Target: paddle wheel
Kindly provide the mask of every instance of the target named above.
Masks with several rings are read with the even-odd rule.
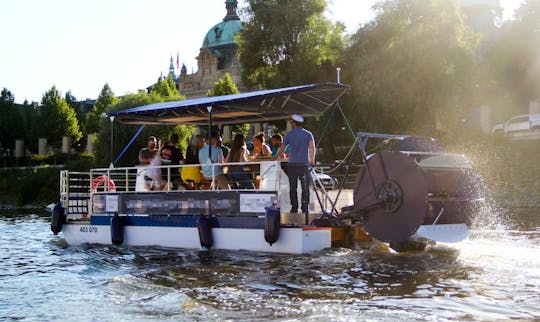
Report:
[[[358,225],[370,236],[380,241],[387,242],[396,250],[408,249],[412,240],[455,242],[467,237],[472,217],[484,200],[476,187],[478,178],[472,171],[470,162],[464,155],[444,153],[433,139],[370,133],[359,133],[358,138],[364,162],[356,177],[354,192],[354,205],[343,208],[341,213],[335,217],[339,220],[351,220],[351,226]],[[369,138],[397,141],[390,147],[368,155],[366,151],[367,142]]]

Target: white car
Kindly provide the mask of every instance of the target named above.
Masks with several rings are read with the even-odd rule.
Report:
[[[328,175],[329,174],[327,174],[314,171],[312,173],[313,179],[317,187],[321,188],[321,186],[328,190],[330,190],[335,189],[338,183],[337,179]]]
[[[495,125],[492,129],[492,132],[504,132],[505,134],[510,132],[531,131],[540,131],[540,114],[524,114],[514,116],[504,123]]]

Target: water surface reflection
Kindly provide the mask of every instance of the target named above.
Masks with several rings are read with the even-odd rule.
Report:
[[[437,245],[421,253],[394,254],[377,247],[367,250],[333,249],[306,255],[281,255],[217,250],[208,252],[159,248],[140,248],[97,246],[70,247],[59,237],[51,235],[46,218],[33,215],[0,217],[0,284],[0,319],[52,320],[56,319],[103,320],[117,319],[124,320],[142,319],[171,320],[264,320],[289,319],[326,321],[331,320],[459,320],[528,319],[539,318],[540,296],[540,231],[475,231],[469,240],[453,246]]]

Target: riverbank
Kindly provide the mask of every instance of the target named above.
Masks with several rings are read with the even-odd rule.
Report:
[[[450,151],[467,155],[473,163],[473,168],[482,178],[478,186],[486,191],[488,198],[498,206],[508,209],[515,208],[540,208],[540,167],[537,162],[540,158],[540,140],[518,140],[514,138],[500,135],[489,135],[471,136],[463,135],[463,136],[451,139],[452,143],[447,144]]]
[[[449,152],[462,153],[468,156],[473,163],[473,168],[482,178],[478,183],[478,187],[486,192],[490,202],[496,206],[507,209],[540,209],[540,166],[536,165],[540,157],[540,142],[536,140],[517,140],[500,136],[463,134],[459,137],[444,138],[440,140]],[[59,166],[53,166],[47,165],[35,167],[17,168],[6,168],[0,169],[0,209],[43,209],[46,205],[59,200],[59,173],[61,169],[68,169],[74,171],[88,171],[92,166],[92,160],[87,158],[76,159]]]
[[[5,168],[0,171],[0,208],[4,209],[25,208],[41,208],[50,203],[58,201],[59,183],[59,177],[60,167],[40,166],[39,167],[23,168]]]
[[[59,201],[59,186],[60,170],[67,169],[71,171],[88,171],[92,166],[92,159],[88,158],[80,158],[65,163],[64,165],[45,165],[29,167],[11,168],[0,168],[0,209],[7,210],[44,209],[46,205]]]

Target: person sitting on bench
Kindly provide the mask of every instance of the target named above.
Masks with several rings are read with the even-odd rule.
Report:
[[[219,135],[214,133],[211,137],[211,142],[203,147],[199,152],[199,160],[202,166],[202,171],[203,177],[207,180],[211,180],[216,183],[219,188],[224,190],[229,189],[228,180],[221,167],[216,165],[219,163],[223,163],[224,159],[222,149],[217,146],[217,143],[219,139]]]
[[[231,149],[224,163],[243,162],[248,162],[248,152],[246,144],[245,137],[241,134],[236,134],[233,141]],[[229,169],[228,174],[230,180],[233,181],[238,182],[238,189],[254,189],[255,187],[251,180],[249,175],[243,169],[244,165],[229,165]]]

